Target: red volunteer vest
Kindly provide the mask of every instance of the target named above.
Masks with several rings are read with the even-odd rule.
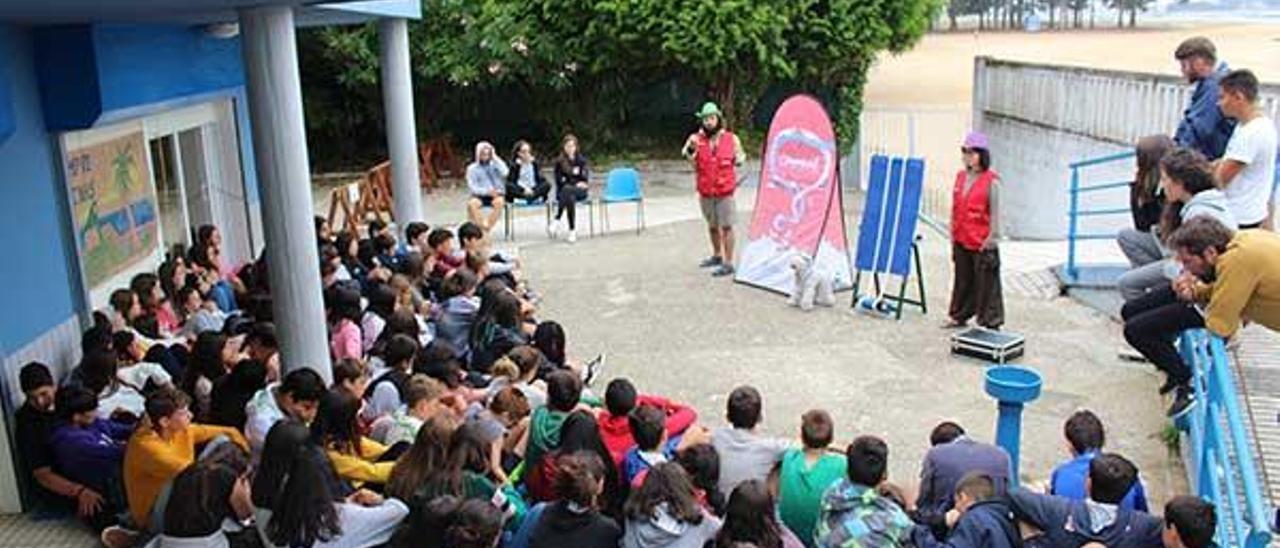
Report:
[[[712,148],[710,139],[699,132],[696,138],[695,170],[696,176],[696,188],[699,194],[705,197],[724,197],[733,194],[736,185],[734,136],[731,132],[725,130],[720,132],[716,145]]]
[[[961,170],[957,173],[953,190],[953,202],[951,222],[951,229],[953,240],[964,248],[973,251],[980,250],[983,243],[990,235],[990,213],[989,192],[991,183],[997,176],[996,171],[988,169],[977,177],[968,193],[963,193],[967,174],[965,170]]]

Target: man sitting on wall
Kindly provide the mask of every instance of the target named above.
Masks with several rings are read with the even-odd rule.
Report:
[[[1171,237],[1171,244],[1186,272],[1173,283],[1180,299],[1205,304],[1205,327],[1215,335],[1225,338],[1234,337],[1244,320],[1254,321],[1273,330],[1280,330],[1280,234],[1261,230],[1243,230],[1234,232],[1215,220],[1205,217],[1198,217],[1189,221]]]

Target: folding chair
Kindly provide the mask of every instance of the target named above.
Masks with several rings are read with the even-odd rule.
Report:
[[[609,224],[608,205],[610,204],[636,202],[636,230],[638,235],[645,227],[644,206],[644,199],[639,174],[634,168],[615,168],[608,173],[603,193],[600,199],[603,222],[605,232],[609,232]]]

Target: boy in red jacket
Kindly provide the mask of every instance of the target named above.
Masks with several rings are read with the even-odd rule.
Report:
[[[628,420],[629,412],[641,405],[649,405],[663,410],[666,415],[666,427],[667,435],[673,438],[685,432],[697,419],[697,413],[688,406],[656,396],[638,394],[633,384],[625,378],[618,378],[609,383],[605,396],[606,409],[599,414],[598,419],[601,436],[616,465],[620,467],[628,449],[636,445]]]

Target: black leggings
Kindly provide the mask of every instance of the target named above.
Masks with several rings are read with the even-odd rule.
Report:
[[[1159,369],[1167,374],[1174,384],[1188,385],[1193,373],[1176,349],[1174,342],[1182,330],[1205,327],[1204,319],[1200,312],[1190,303],[1179,299],[1170,286],[1165,285],[1125,304],[1120,312],[1124,321],[1124,334],[1126,341]]]
[[[576,203],[586,199],[588,194],[586,189],[579,188],[574,185],[566,185],[559,189],[557,196],[558,204],[555,219],[558,221],[567,210],[568,216],[568,223],[570,230],[576,229]]]

